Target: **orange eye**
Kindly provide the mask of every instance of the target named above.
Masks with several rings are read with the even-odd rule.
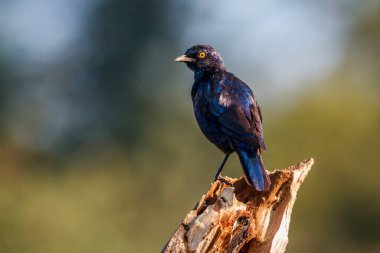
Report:
[[[206,54],[204,51],[200,51],[198,54],[198,58],[202,59],[205,58]]]

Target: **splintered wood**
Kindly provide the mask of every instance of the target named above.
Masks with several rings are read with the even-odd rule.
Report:
[[[296,166],[292,166],[288,168],[270,173],[271,185],[270,190],[266,192],[258,192],[252,187],[247,184],[244,178],[236,179],[225,177],[213,183],[208,191],[201,199],[194,209],[189,212],[180,226],[161,252],[179,252],[183,253],[190,252],[204,253],[209,252],[244,252],[267,253],[281,253],[285,251],[288,240],[288,233],[292,209],[295,201],[298,190],[311,168],[314,162],[312,158],[302,162]]]

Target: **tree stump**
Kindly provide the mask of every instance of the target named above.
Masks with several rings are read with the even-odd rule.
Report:
[[[207,193],[201,197],[194,209],[190,211],[172,237],[161,252],[179,252],[183,253],[190,252],[204,253],[209,252],[244,252],[267,253],[284,253],[288,242],[288,233],[292,209],[300,186],[310,170],[314,162],[312,158],[299,163],[298,165],[275,171],[270,173],[271,186],[268,192],[259,192],[247,184],[244,178],[236,179],[224,177],[213,183]]]

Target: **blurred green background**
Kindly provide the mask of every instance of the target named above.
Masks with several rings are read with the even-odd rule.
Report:
[[[201,133],[194,119],[190,95],[193,74],[182,64],[175,64],[172,60],[194,44],[210,44],[220,51],[228,68],[252,87],[263,109],[267,151],[263,157],[269,170],[286,167],[310,157],[316,158],[315,166],[300,191],[293,215],[287,252],[380,252],[380,164],[379,159],[380,125],[380,3],[374,0],[346,1],[207,1],[60,0],[0,0],[0,252],[60,253],[69,252],[158,252],[202,194],[206,191],[223,156]],[[234,177],[240,177],[243,171],[234,155],[222,174]]]

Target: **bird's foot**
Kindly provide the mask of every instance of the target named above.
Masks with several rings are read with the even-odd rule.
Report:
[[[223,183],[227,184],[227,185],[232,187],[233,185],[233,184],[224,178],[220,176],[219,176],[215,178],[214,182],[219,181]]]

